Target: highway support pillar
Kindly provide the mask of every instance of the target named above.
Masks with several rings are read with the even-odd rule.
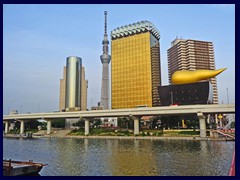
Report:
[[[83,118],[85,122],[85,135],[89,135],[90,122],[89,119]]]
[[[218,138],[218,132],[214,131],[216,130],[211,130],[210,133],[210,137],[213,138]]]
[[[47,120],[47,135],[51,134],[51,127],[52,121],[51,120]]]
[[[134,135],[138,135],[139,133],[139,117],[130,115],[128,116],[131,117],[134,121]]]
[[[22,120],[20,120],[20,134],[23,134],[25,131],[25,122]]]
[[[5,126],[5,130],[4,133],[7,134],[9,130],[9,122],[8,121],[4,121]]]
[[[202,112],[197,112],[197,115],[199,119],[200,133],[200,137],[204,137],[203,138],[207,137],[206,134],[206,126],[205,117]]]

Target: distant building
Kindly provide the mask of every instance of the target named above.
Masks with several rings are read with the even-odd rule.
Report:
[[[127,108],[132,108],[144,106],[150,107],[159,106],[160,102],[158,91],[158,86],[161,85],[160,68],[160,45],[159,41],[160,37],[160,34],[158,30],[151,22],[147,21],[143,21],[135,23],[128,25],[119,27],[115,29],[111,32],[111,55],[112,59],[111,70],[111,85],[112,109]]]
[[[65,97],[66,91],[65,93],[66,85],[66,66],[64,66],[63,73],[63,79],[60,79],[60,90],[59,105],[59,111],[65,111]]]
[[[168,54],[168,68],[169,82],[171,85],[171,79],[172,75],[175,71],[182,70],[197,70],[201,69],[214,70],[215,68],[214,51],[212,42],[193,40],[188,39],[188,40],[176,38],[171,44],[171,48],[169,48],[167,52]],[[213,103],[216,104],[218,103],[218,99],[217,84],[216,77],[210,79],[210,81],[213,87]]]
[[[87,94],[88,84],[88,80],[85,79],[85,69],[86,68],[82,67],[82,71],[80,72],[82,72],[81,81],[82,85],[81,86],[81,111],[86,111],[87,109]]]
[[[106,118],[100,118],[101,122],[101,125],[104,127],[115,127],[116,128],[118,126],[117,117],[108,117]]]
[[[97,106],[93,106],[92,105],[91,110],[103,110],[103,108],[100,104],[100,103],[99,101]]]
[[[18,114],[18,110],[13,109],[13,110],[9,112],[9,115],[16,114]]]
[[[88,82],[85,78],[85,70],[83,66],[82,68],[81,58],[80,58],[72,56],[67,58],[67,66],[64,67],[63,72],[63,79],[60,79],[60,86],[59,107],[59,111],[69,111],[80,110],[84,111],[87,110],[87,94]]]

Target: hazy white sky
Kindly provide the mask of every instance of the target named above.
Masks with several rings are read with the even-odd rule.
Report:
[[[213,5],[209,4],[195,5],[166,5],[162,4],[142,5],[99,5],[77,4],[69,5],[11,5],[5,4],[3,7],[3,113],[6,114],[13,109],[18,109],[21,113],[32,112],[50,112],[58,109],[59,101],[59,88],[60,84],[59,80],[63,75],[63,67],[66,63],[66,57],[71,56],[78,56],[82,58],[83,64],[89,84],[88,89],[88,109],[92,105],[96,105],[100,98],[102,65],[100,59],[102,52],[102,44],[104,29],[104,10],[108,11],[108,36],[110,41],[110,32],[117,27],[144,20],[150,21],[159,29],[161,36],[160,42],[161,60],[161,78],[164,85],[168,85],[167,54],[167,49],[170,48],[171,41],[177,36],[186,39],[193,39],[213,42],[214,46],[215,60],[216,68],[226,68],[228,69],[218,76],[217,80],[219,95],[219,103],[227,103],[227,89],[228,87],[229,103],[235,103],[235,5]]]

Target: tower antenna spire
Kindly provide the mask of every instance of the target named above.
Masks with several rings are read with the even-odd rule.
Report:
[[[104,11],[105,19],[104,32],[106,35],[107,33],[107,11]]]

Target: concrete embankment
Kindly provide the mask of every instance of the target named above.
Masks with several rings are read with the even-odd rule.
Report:
[[[68,138],[85,139],[118,139],[122,140],[127,139],[140,140],[144,139],[153,140],[217,140],[226,141],[226,138],[212,138],[208,137],[204,138],[200,137],[190,137],[192,136],[186,137],[183,136],[179,137],[175,137],[171,136],[167,137],[159,137],[143,136],[78,136],[70,135],[59,137],[48,135],[50,136],[45,136],[43,137],[50,138]]]
[[[139,136],[81,136],[67,135],[63,136],[47,135],[43,135],[41,136],[32,136],[32,138],[67,138],[84,139],[121,139],[131,139],[135,140],[139,139],[158,140],[218,140],[223,141],[230,140],[232,139],[220,138],[212,138],[208,137],[204,138],[200,137],[190,137],[192,136],[186,137],[188,136],[184,137],[185,136],[177,137],[178,136],[174,137],[173,136],[165,137],[167,136],[163,137]],[[21,136],[19,136],[9,134],[4,136],[4,137],[9,138],[25,138]]]
[[[198,135],[188,136],[181,136],[164,134],[163,136],[97,136],[91,135],[87,136],[75,135],[68,134],[72,131],[69,129],[62,129],[60,130],[56,130],[50,135],[46,135],[46,134],[42,132],[36,133],[33,134],[32,138],[67,138],[86,139],[129,139],[139,139],[158,140],[216,140],[225,141],[232,140],[231,138],[221,137],[215,138],[205,137],[205,138],[197,136]],[[19,135],[8,134],[3,137],[16,138],[25,138],[20,135]]]

